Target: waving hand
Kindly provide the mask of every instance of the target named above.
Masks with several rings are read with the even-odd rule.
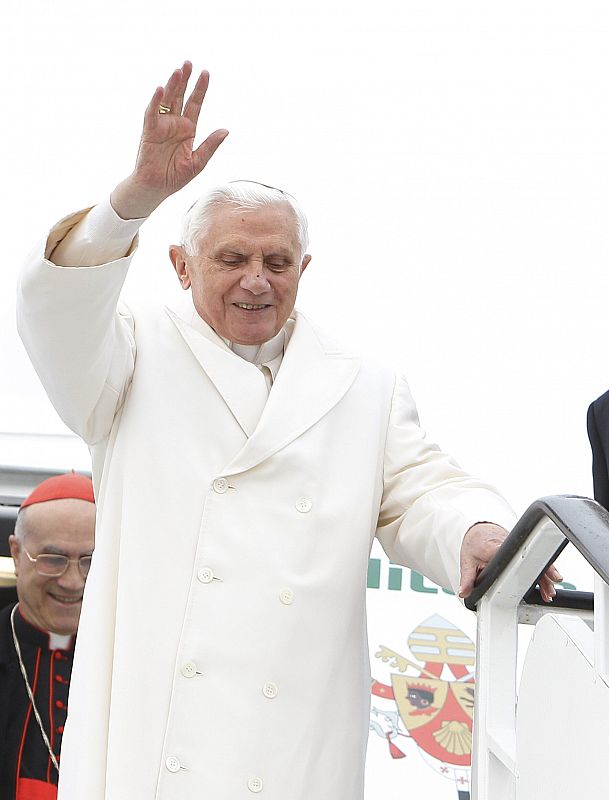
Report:
[[[192,92],[184,103],[186,89],[192,70],[192,64],[187,60],[181,68],[174,71],[165,86],[156,89],[145,112],[143,129],[134,172],[112,192],[111,202],[117,213],[125,219],[147,216],[165,199],[185,186],[200,173],[229,132],[223,129],[214,131],[198,147],[193,149],[198,120],[209,82],[209,72],[203,71],[199,76]]]

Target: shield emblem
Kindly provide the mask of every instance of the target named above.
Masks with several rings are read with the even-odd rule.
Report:
[[[471,762],[472,732],[473,685],[470,683],[450,682],[439,679],[424,678],[391,673],[392,687],[400,716],[407,730],[417,743],[426,753],[443,762],[457,766],[469,766]]]

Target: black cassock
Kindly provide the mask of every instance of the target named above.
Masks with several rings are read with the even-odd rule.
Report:
[[[34,715],[20,668],[11,630],[10,619],[11,607],[0,610],[0,800],[55,800],[58,777]],[[73,661],[73,636],[70,649],[51,649],[49,634],[27,623],[17,608],[14,618],[16,632],[28,678],[43,726],[58,762],[66,716],[69,685]]]

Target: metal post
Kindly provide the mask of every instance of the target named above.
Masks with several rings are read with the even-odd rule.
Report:
[[[594,578],[594,663],[596,671],[607,681],[609,676],[609,587],[599,574],[595,573]]]
[[[516,800],[516,749],[515,726],[516,700],[517,608],[495,604],[492,597],[483,597],[478,606],[478,623],[476,677],[476,712],[474,718],[473,758],[472,769],[472,800]]]

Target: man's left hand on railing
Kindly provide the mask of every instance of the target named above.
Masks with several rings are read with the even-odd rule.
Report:
[[[473,590],[478,576],[491,560],[509,533],[505,528],[495,524],[486,522],[481,522],[472,526],[467,532],[461,545],[460,560],[461,577],[459,591],[459,597],[463,598],[469,596]],[[542,598],[546,602],[551,602],[556,593],[554,584],[563,580],[556,567],[551,565],[539,580],[539,587]]]

